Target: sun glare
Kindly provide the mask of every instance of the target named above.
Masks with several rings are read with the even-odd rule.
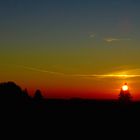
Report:
[[[129,90],[128,89],[128,86],[126,84],[122,86],[122,90],[125,91]]]

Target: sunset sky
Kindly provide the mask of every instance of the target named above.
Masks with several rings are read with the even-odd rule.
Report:
[[[44,96],[52,98],[69,98],[73,97],[107,99],[117,98],[121,87],[126,82],[127,82],[132,95],[136,99],[140,99],[140,19],[139,15],[140,11],[140,0],[0,0],[0,82],[7,81],[14,81],[23,88],[27,88],[30,92],[31,96],[36,89],[41,89]]]

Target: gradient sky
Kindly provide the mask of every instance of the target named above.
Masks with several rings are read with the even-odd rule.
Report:
[[[29,90],[31,95],[38,88],[42,90],[43,94],[47,97],[57,97],[67,98],[71,97],[92,98],[104,98],[108,99],[113,98],[117,98],[121,87],[125,81],[127,82],[134,98],[136,99],[140,99],[140,28],[140,20],[139,16],[140,10],[140,0],[56,0],[1,0],[0,3],[0,81],[15,81],[16,83]]]

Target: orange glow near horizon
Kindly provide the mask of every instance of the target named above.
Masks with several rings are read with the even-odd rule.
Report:
[[[119,74],[123,74],[125,73],[119,72],[114,70],[114,72],[103,72],[99,74],[97,72],[96,76],[94,72],[93,72],[85,74],[82,70],[79,70],[79,72],[69,72],[66,74],[61,75],[55,72],[56,73],[48,73],[47,68],[42,69],[40,70],[33,68],[28,69],[21,67],[10,65],[6,65],[2,67],[0,71],[4,73],[1,78],[1,82],[6,81],[13,81],[24,89],[27,88],[29,93],[29,95],[33,96],[36,90],[36,89],[40,89],[42,93],[43,96],[47,98],[74,98],[105,99],[118,99],[118,96],[120,92],[120,87],[122,90],[122,83],[126,83],[125,82],[129,83],[129,87],[128,87],[133,97],[133,100],[140,100],[140,94],[139,84],[140,80],[138,74],[137,77],[126,77],[122,76],[122,75],[118,77]],[[137,74],[139,70],[133,70],[135,69],[127,71],[127,69],[125,74],[128,74]],[[51,70],[54,71],[56,70]],[[81,73],[79,74],[76,73]]]

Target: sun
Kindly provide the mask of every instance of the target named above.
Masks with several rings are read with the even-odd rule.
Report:
[[[122,86],[122,90],[124,91],[128,91],[128,87],[126,83],[124,83],[126,84]]]

